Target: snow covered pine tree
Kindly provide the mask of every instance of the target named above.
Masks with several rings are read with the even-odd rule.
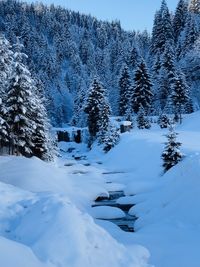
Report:
[[[97,133],[101,134],[99,133],[100,129],[104,131],[108,131],[107,130],[109,123],[110,108],[107,100],[105,94],[105,90],[99,81],[98,78],[95,77],[90,87],[87,100],[86,99],[86,104],[84,110],[88,115],[87,121],[88,123],[88,127],[90,135],[90,145],[97,137]]]
[[[8,148],[10,134],[6,116],[7,116],[7,112],[5,103],[6,95],[6,90],[8,86],[8,79],[11,71],[11,67],[13,55],[10,44],[5,38],[3,35],[0,35],[0,145],[1,153],[4,153],[4,148],[5,150],[7,146]]]
[[[99,81],[98,78],[94,78],[94,79],[91,86],[89,90],[88,97],[86,101],[85,111],[88,115],[87,121],[90,135],[89,146],[91,146],[93,142],[97,139],[99,144],[103,146],[103,150],[106,152],[110,150],[118,141],[119,139],[119,135],[115,128],[111,125],[110,119],[109,117],[111,113],[111,111],[109,103],[106,96],[106,92],[105,90]]]
[[[123,65],[123,66],[120,73],[119,82],[119,91],[120,95],[119,104],[119,114],[120,116],[124,116],[127,112],[128,108],[129,108],[128,105],[130,101],[130,89],[131,83],[129,71],[127,65]]]
[[[166,145],[163,152],[161,158],[162,156],[164,170],[165,172],[167,171],[174,166],[181,160],[183,156],[179,149],[179,148],[181,145],[181,143],[176,141],[177,134],[174,129],[174,125],[171,124],[169,127],[169,132],[166,136],[168,140],[165,144]]]
[[[15,46],[15,52],[13,56],[12,72],[10,77],[6,101],[7,113],[6,113],[8,125],[10,130],[9,145],[10,154],[21,155],[29,157],[34,155],[44,160],[52,159],[50,148],[51,147],[50,142],[48,125],[48,121],[46,111],[42,103],[40,98],[37,96],[36,91],[35,83],[31,75],[24,62],[27,57],[22,51],[23,47],[18,41]]]
[[[150,120],[149,122],[148,117],[145,116],[145,114],[144,110],[142,106],[140,106],[137,118],[136,121],[137,119],[137,127],[140,129],[150,129],[151,127]]]
[[[152,84],[151,79],[146,65],[143,59],[136,70],[134,80],[134,89],[131,91],[133,91],[132,100],[133,109],[135,113],[139,113],[138,112],[141,106],[143,108],[145,113],[147,113],[151,105],[151,101],[153,96],[152,90],[151,92]]]

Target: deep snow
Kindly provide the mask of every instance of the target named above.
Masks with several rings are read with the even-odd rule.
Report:
[[[185,117],[182,125],[177,127],[178,139],[183,143],[181,149],[185,156],[181,162],[164,175],[162,168],[161,155],[166,137],[167,130],[161,130],[156,124],[149,130],[134,130],[122,135],[120,143],[111,151],[105,155],[96,147],[88,153],[86,146],[67,143],[59,144],[62,148],[61,156],[55,164],[47,164],[35,158],[30,159],[11,157],[0,157],[0,252],[0,266],[5,267],[67,267],[91,267],[95,266],[108,267],[146,267],[148,263],[157,267],[200,267],[200,215],[199,211],[200,199],[200,111]],[[107,208],[91,208],[91,204],[99,195],[108,197],[108,191],[123,190],[127,196],[120,198],[117,202],[121,204],[137,204],[128,212],[132,215],[136,215],[138,219],[135,224],[136,233],[126,233],[110,222],[91,218],[123,216],[120,211]],[[77,162],[73,159],[72,154],[83,155],[88,158]],[[71,153],[65,153],[70,145],[76,149]]]
[[[0,266],[5,267],[83,267],[81,266],[90,267],[97,266],[106,267],[110,266],[123,267],[147,267],[146,263],[149,256],[148,250],[140,246],[134,245],[128,248],[118,242],[111,237],[109,233],[95,223],[93,218],[86,212],[90,210],[91,202],[101,193],[107,195],[107,191],[104,187],[104,180],[100,174],[100,171],[94,167],[89,167],[79,164],[69,167],[64,167],[62,159],[57,165],[45,163],[36,158],[30,159],[19,157],[0,157],[0,252]]]

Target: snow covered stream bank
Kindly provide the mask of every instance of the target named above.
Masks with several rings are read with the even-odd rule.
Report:
[[[88,152],[84,145],[62,143],[62,157],[54,164],[45,163],[35,158],[30,159],[11,157],[0,157],[0,252],[0,266],[5,267],[80,267],[84,266],[89,267],[99,266],[104,267],[145,267],[149,266],[162,267],[199,267],[200,259],[199,249],[200,245],[200,215],[198,211],[200,202],[200,129],[199,125],[200,113],[195,113],[184,119],[183,125],[176,127],[179,134],[178,138],[183,144],[181,148],[186,158],[163,176],[161,156],[164,145],[166,130],[161,130],[157,127],[147,130],[136,130],[122,135],[120,143],[112,151],[105,155],[97,149]],[[125,232],[111,221],[124,219],[127,214],[138,218],[134,223],[134,232]],[[107,201],[109,197],[109,192],[118,192],[122,192],[106,207],[101,208],[94,201],[98,196],[100,201]],[[69,145],[75,148],[71,153],[65,153]],[[76,161],[74,156],[85,156]],[[92,208],[92,204],[96,206],[96,210]],[[123,206],[127,208],[118,210]]]
[[[95,223],[93,218],[89,214],[91,203],[99,193],[108,193],[104,186],[104,180],[99,171],[94,167],[77,164],[67,167],[62,164],[67,160],[58,163],[60,167],[45,163],[35,158],[31,159],[12,157],[0,157],[0,252],[0,266],[7,267],[25,267],[29,266],[34,267],[80,267],[84,266],[89,267],[98,266],[109,267],[107,266],[126,267],[148,267],[147,262],[149,255],[148,251],[143,247],[135,245],[127,247],[117,241],[106,231]],[[78,174],[75,170],[81,171]]]

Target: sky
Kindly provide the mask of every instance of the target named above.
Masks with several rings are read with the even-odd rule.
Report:
[[[99,19],[112,21],[113,20],[120,20],[123,28],[127,30],[138,30],[142,31],[146,29],[151,32],[155,11],[160,8],[161,0],[42,0],[43,3],[49,4],[53,3],[56,5],[60,5],[82,13],[89,14],[93,15]],[[167,3],[170,10],[174,11],[177,4],[179,0],[167,0]]]

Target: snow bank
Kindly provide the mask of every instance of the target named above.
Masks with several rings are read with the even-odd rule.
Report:
[[[200,195],[200,155],[193,155],[184,159],[184,160],[166,173],[161,179],[155,187],[147,192],[142,193],[135,196],[135,202],[137,205],[132,208],[129,213],[136,215],[140,218],[135,223],[136,234],[134,236],[134,242],[138,242],[150,249],[152,255],[151,260],[156,266],[169,267],[167,266],[175,267],[179,266],[186,267],[198,267],[200,260],[199,250],[200,244],[200,215],[199,211]]]
[[[0,257],[0,266],[5,267],[11,267],[15,266],[26,267],[53,267],[53,265],[45,263],[40,262],[36,257],[30,248],[24,245],[14,241],[7,239],[3,237],[0,237],[0,252],[1,250]]]
[[[87,206],[84,198],[90,199],[89,190],[93,190],[92,195],[97,191],[101,192],[103,181],[97,173],[96,178],[94,173],[81,175],[73,175],[73,167],[60,169],[53,165],[45,163],[35,158],[29,159],[14,157],[0,157],[0,252],[0,266],[5,267],[11,267],[15,266],[26,267],[92,267],[97,266],[106,267],[110,266],[119,267],[148,267],[147,262],[149,255],[146,249],[141,247],[127,248],[119,243],[109,235],[106,231],[96,224],[92,218],[86,213]],[[84,182],[80,180],[84,180],[88,187],[83,194],[78,195]],[[83,209],[78,209],[74,204],[75,203]],[[98,181],[92,183],[92,177]]]
[[[136,232],[131,236],[125,233],[121,233],[117,228],[113,228],[105,224],[105,229],[110,229],[110,233],[118,240],[127,245],[134,243],[138,243],[148,248],[151,254],[150,262],[156,266],[169,267],[199,267],[200,259],[199,249],[200,245],[200,215],[199,211],[200,195],[200,128],[199,124],[200,118],[200,111],[185,117],[182,125],[177,125],[178,138],[182,143],[181,149],[186,157],[178,164],[163,175],[162,162],[160,157],[163,150],[165,139],[164,134],[168,131],[159,129],[155,127],[148,131],[144,130],[134,130],[123,135],[120,144],[107,154],[104,161],[104,165],[111,171],[120,171],[124,174],[109,175],[109,181],[126,184],[125,193],[131,195],[131,203],[137,204],[130,209],[129,213],[138,217],[135,226]],[[117,200],[120,202],[124,198]]]
[[[54,164],[46,163],[42,161],[35,157],[35,158],[28,159],[23,157],[16,157],[0,157],[0,181],[9,184],[13,185],[25,190],[33,192],[52,192],[67,195],[72,199],[79,208],[85,207],[86,205],[90,205],[90,202],[96,198],[99,194],[103,193],[107,194],[107,190],[103,187],[104,180],[101,176],[99,171],[92,167],[89,168],[80,164],[75,166],[59,168]],[[79,173],[83,173],[80,176]]]
[[[200,213],[198,212],[200,200],[199,188],[200,188],[200,155],[194,155],[185,158],[185,159],[173,168],[170,169],[160,180],[155,189],[147,193],[135,196],[135,201],[139,203],[133,208],[134,212],[138,214],[142,218],[137,221],[136,226],[140,228],[143,225],[148,225],[152,223],[158,223],[158,217],[160,224],[162,220],[166,221],[170,221],[174,223],[181,223],[193,225],[198,225],[200,221]],[[140,199],[142,199],[141,204]]]

